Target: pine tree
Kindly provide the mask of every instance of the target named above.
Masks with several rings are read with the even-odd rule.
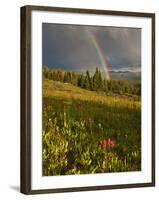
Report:
[[[96,70],[93,77],[93,90],[97,91],[98,89],[98,77],[99,71],[97,66],[96,69]]]
[[[93,77],[93,90],[97,91],[101,90],[102,92],[103,88],[103,81],[101,73],[99,69],[98,68],[97,66],[96,69],[95,73]]]
[[[71,83],[72,83],[72,76],[71,72],[67,72],[68,74],[68,82]]]
[[[86,89],[90,89],[89,86],[89,81],[87,76],[86,74],[84,81],[84,85],[82,86]]]
[[[78,83],[77,83],[79,87],[80,87],[84,88],[84,84],[85,78],[83,74],[79,76],[78,79]]]
[[[77,85],[78,75],[74,72],[72,72],[72,83],[73,85]]]
[[[63,71],[59,70],[57,72],[57,81],[63,82],[63,79],[62,72]]]
[[[92,80],[90,76],[88,69],[86,72],[86,77],[88,84],[87,82],[88,86],[87,88],[91,90],[92,90],[93,85],[92,84]]]
[[[98,90],[102,91],[103,89],[103,81],[102,76],[100,70],[98,72],[98,86],[97,90]]]
[[[69,82],[69,78],[67,72],[65,72],[64,77],[64,83],[68,83]]]

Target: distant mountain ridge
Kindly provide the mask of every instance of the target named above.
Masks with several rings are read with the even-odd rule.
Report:
[[[133,83],[141,83],[141,72],[137,72],[125,71],[109,71],[111,79],[118,80],[125,80],[129,81]],[[105,77],[106,77],[105,72],[102,72],[102,76]]]

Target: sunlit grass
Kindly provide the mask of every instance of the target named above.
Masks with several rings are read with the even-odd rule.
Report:
[[[43,85],[43,175],[77,174],[90,173],[116,172],[131,171],[139,171],[141,168],[141,102],[139,98],[133,96],[131,97],[110,94],[99,93],[82,89],[73,85],[49,80],[44,80]]]

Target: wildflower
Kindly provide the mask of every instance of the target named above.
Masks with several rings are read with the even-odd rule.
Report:
[[[110,148],[114,148],[115,146],[114,142],[109,138],[108,137],[108,141],[105,139],[103,140],[102,145],[103,149],[105,149],[105,150]]]
[[[108,142],[108,146],[111,146],[111,141],[109,137]]]
[[[109,138],[108,141],[108,146],[114,148],[115,145],[113,141]]]

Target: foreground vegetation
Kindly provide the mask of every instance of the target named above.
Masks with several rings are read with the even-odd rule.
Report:
[[[117,93],[114,95],[100,91],[92,91],[84,89],[73,84],[50,80],[45,78],[43,82],[43,175],[48,176],[54,175],[77,174],[99,173],[110,172],[139,171],[141,168],[141,104],[139,96],[129,95],[118,95]]]

